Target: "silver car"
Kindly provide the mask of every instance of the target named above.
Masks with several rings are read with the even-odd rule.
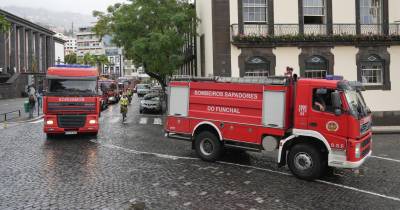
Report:
[[[145,95],[149,93],[150,91],[150,85],[146,84],[137,84],[136,87],[136,91],[138,96],[140,97]]]
[[[145,95],[141,101],[140,102],[140,113],[144,113],[146,111],[158,112],[159,114],[162,110],[162,108],[160,96],[158,93],[150,93],[146,95]]]

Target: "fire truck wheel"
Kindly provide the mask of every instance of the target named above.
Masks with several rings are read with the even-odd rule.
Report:
[[[222,153],[222,144],[214,134],[208,131],[203,131],[195,137],[195,148],[196,152],[201,159],[205,161],[213,162],[218,160]]]
[[[312,145],[308,144],[296,144],[290,149],[288,157],[288,165],[292,173],[297,177],[301,179],[308,180],[313,180],[319,178],[325,171],[325,166],[323,162],[323,157],[321,153],[317,148]]]

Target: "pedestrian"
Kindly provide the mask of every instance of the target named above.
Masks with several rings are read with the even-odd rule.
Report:
[[[37,91],[36,93],[36,97],[39,109],[40,108],[42,108],[42,92],[41,91]]]
[[[35,96],[32,94],[30,94],[28,102],[29,104],[29,118],[31,119],[33,118],[33,114],[36,102]]]

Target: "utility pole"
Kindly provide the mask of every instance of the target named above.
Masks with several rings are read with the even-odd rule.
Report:
[[[72,38],[74,35],[74,22],[72,22],[72,28],[71,26],[72,34]]]

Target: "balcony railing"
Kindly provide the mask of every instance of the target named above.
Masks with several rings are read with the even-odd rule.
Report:
[[[383,35],[382,26],[381,24],[362,24],[361,26],[360,24],[361,34],[364,35]]]
[[[328,29],[327,25],[323,24],[319,25],[314,25],[305,24],[303,30],[303,35],[339,35],[350,35],[357,36],[357,28],[356,24],[332,24],[332,32],[328,34]],[[266,24],[244,24],[242,30],[240,29],[238,24],[233,24],[231,27],[232,33],[232,37],[241,36],[266,36],[270,35],[270,25]],[[274,36],[279,36],[290,35],[295,36],[300,34],[300,25],[296,24],[274,24],[273,27]],[[360,27],[360,35],[369,36],[380,35],[384,36],[383,25],[379,24],[361,24]],[[400,22],[395,24],[389,24],[389,31],[388,35],[400,36]]]
[[[400,23],[396,24],[390,24],[389,27],[389,35],[400,35]]]

